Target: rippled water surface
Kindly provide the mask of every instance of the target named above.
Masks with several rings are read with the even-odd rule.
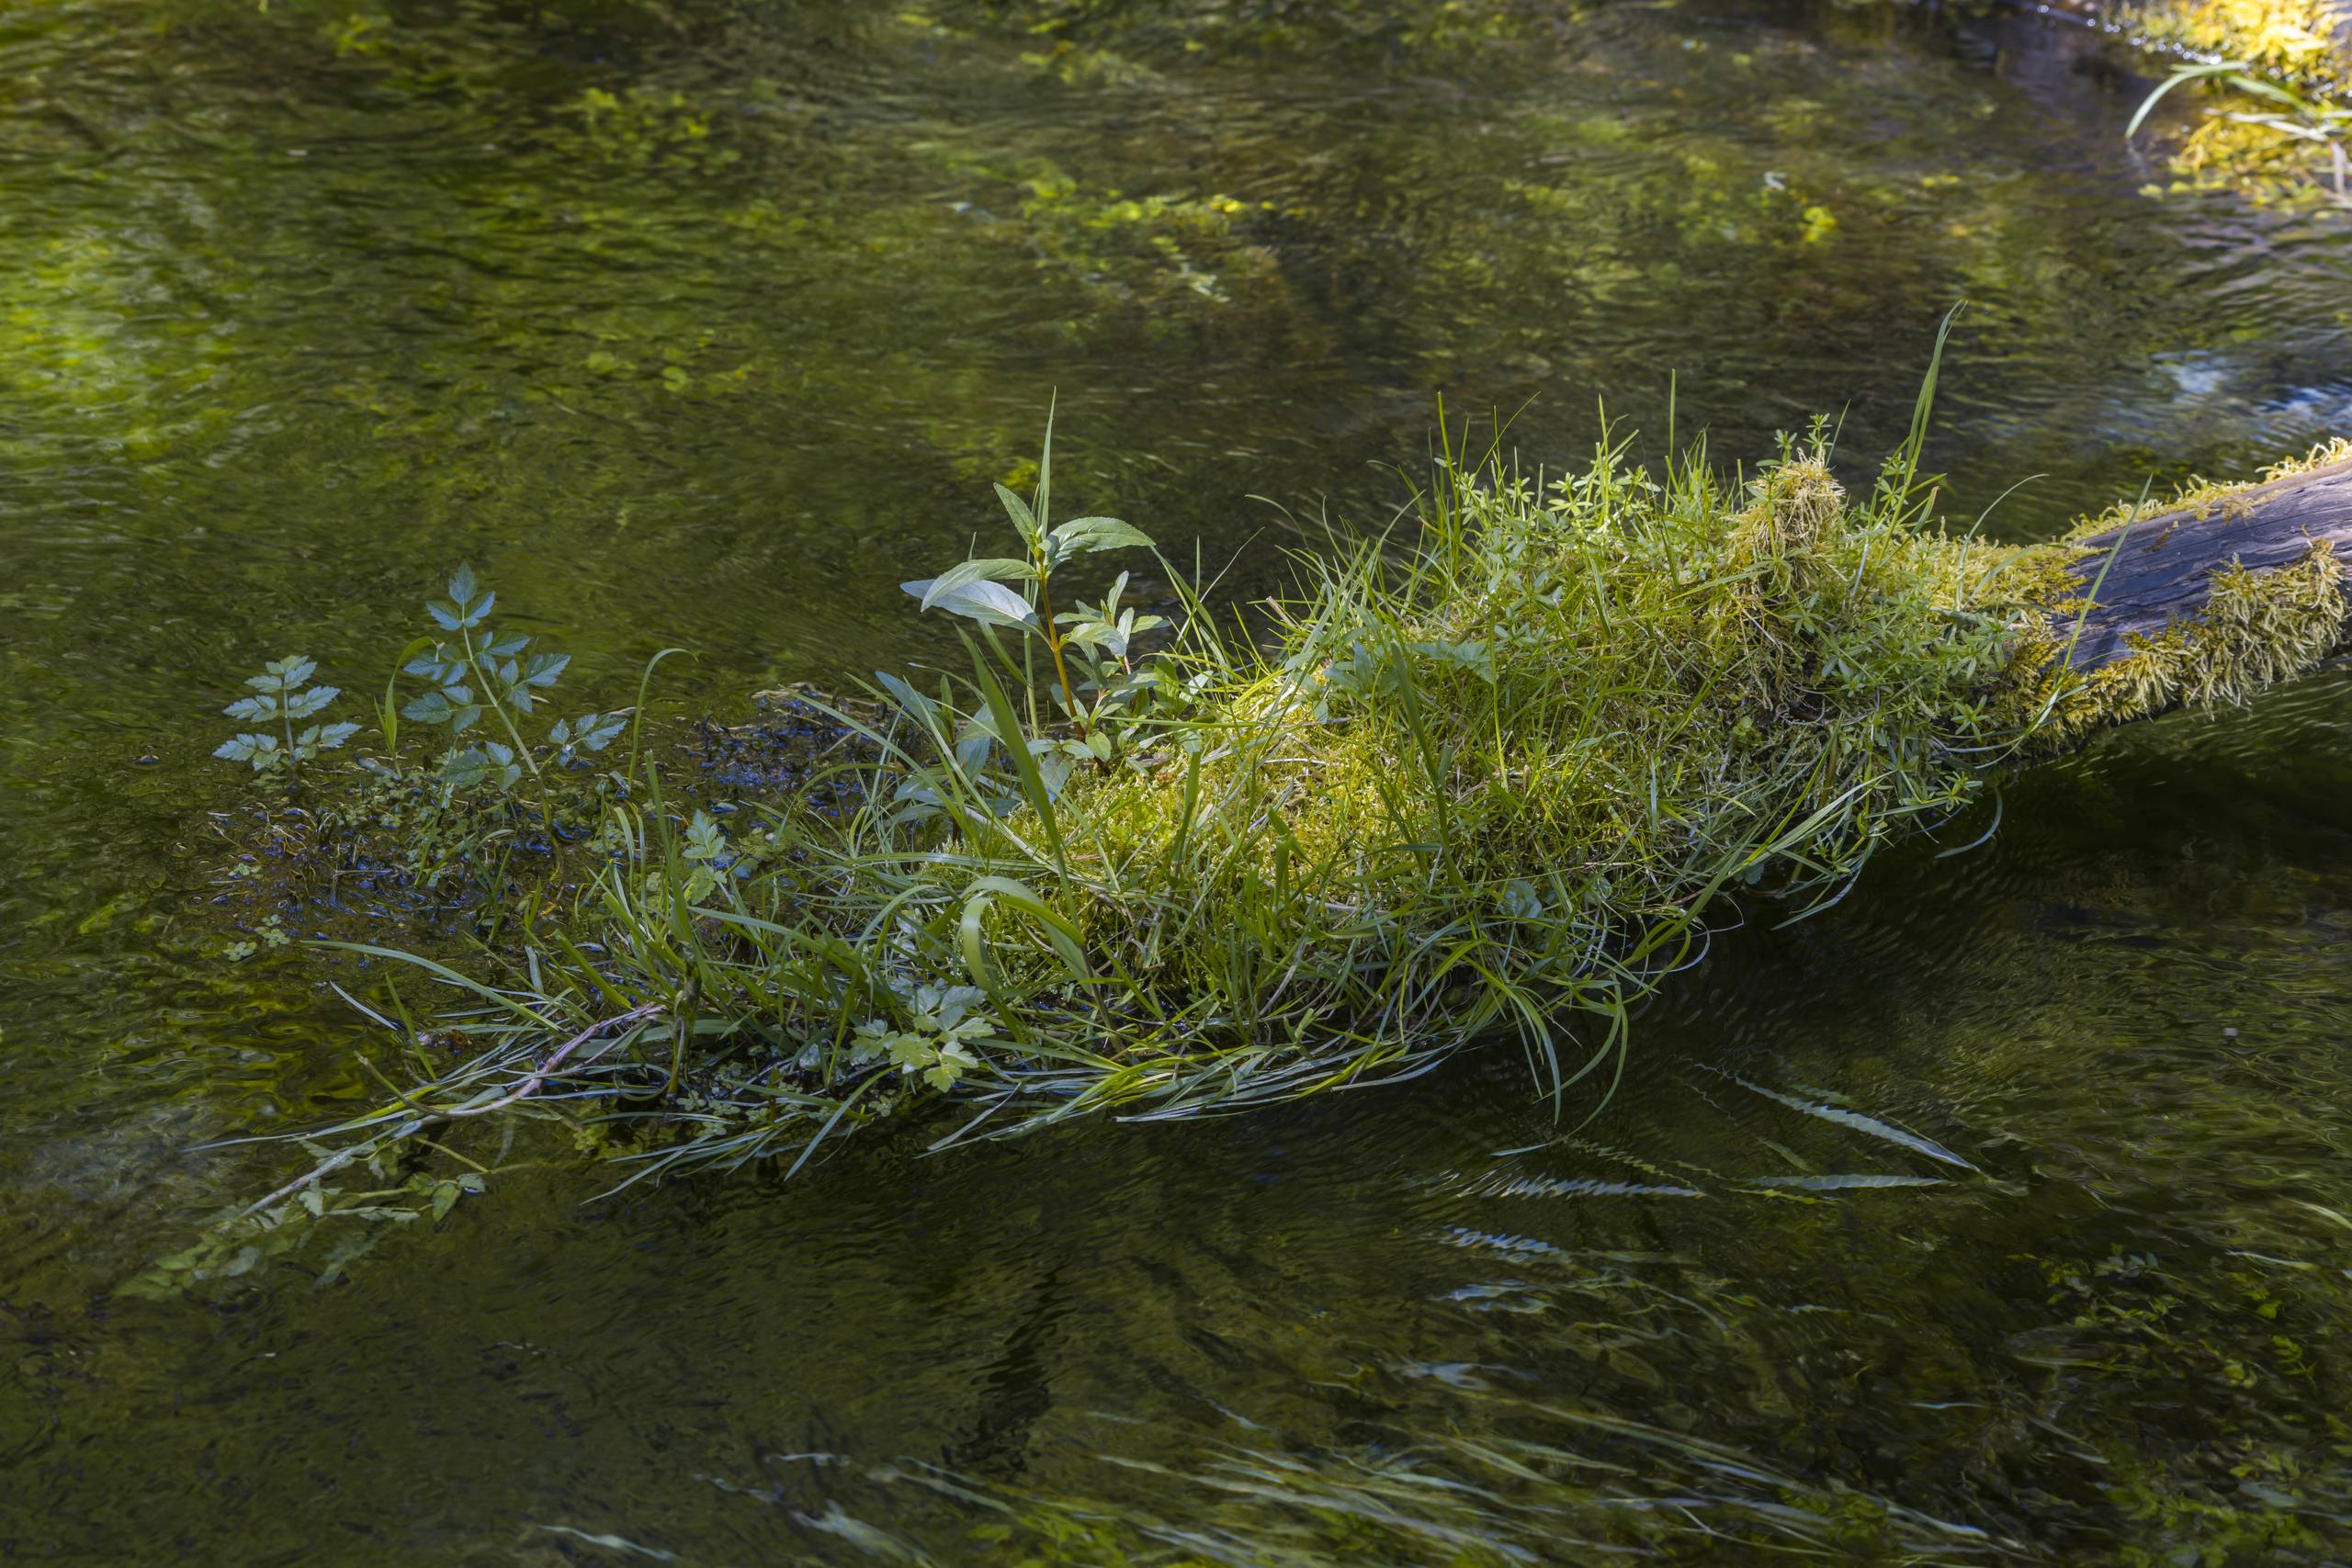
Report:
[[[1962,297],[1934,458],[1963,518],[2035,474],[1984,525],[2015,539],[2189,468],[2234,476],[2352,425],[2352,225],[2209,196],[2157,200],[2120,128],[2143,86],[2083,33],[1759,5],[334,5],[57,0],[0,17],[0,1556],[129,1562],[1534,1562],[1626,1553],[1746,1562],[1774,1548],[1860,1561],[2330,1562],[2352,1557],[2352,678],[2328,671],[2221,719],[2171,719],[2012,782],[1999,835],[1969,856],[1892,855],[1830,916],[1781,931],[1761,908],[1641,1021],[1624,1084],[1596,1119],[1555,1121],[1507,1051],[1405,1087],[1221,1122],[1080,1129],[927,1159],[922,1128],[861,1138],[810,1173],[694,1181],[583,1205],[598,1184],[563,1158],[319,1276],[317,1258],[162,1301],[119,1289],[219,1209],[282,1176],[286,1152],[198,1145],[327,1116],[357,1093],[358,1026],[300,950],[227,964],[210,816],[237,804],[212,715],[261,657],[305,649],[345,687],[374,689],[441,569],[467,557],[614,702],[656,648],[691,646],[672,705],[730,716],[755,686],[842,680],[937,646],[894,585],[990,527],[988,481],[1018,473],[1057,391],[1057,490],[1231,569],[1235,599],[1283,581],[1282,551],[1388,518],[1446,408],[1504,412],[1531,463],[1579,457],[1602,427],[1706,429],[1726,463],[1826,411],[1858,466],[1899,438],[1938,317]]]

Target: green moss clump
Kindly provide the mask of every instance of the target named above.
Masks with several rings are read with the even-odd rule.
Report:
[[[2206,56],[2239,60],[2314,87],[2338,94],[2352,93],[2352,59],[2338,43],[2338,37],[2352,20],[2352,11],[2339,0],[2158,0],[2133,12],[2132,21],[2148,38]]]
[[[2129,13],[2131,24],[2150,42],[2223,62],[2233,97],[2212,107],[2172,154],[2176,189],[2234,189],[2266,204],[2346,201],[2346,133],[2352,130],[2352,10],[2341,0],[2157,0]],[[2256,73],[2263,81],[2234,74],[2239,70]]]

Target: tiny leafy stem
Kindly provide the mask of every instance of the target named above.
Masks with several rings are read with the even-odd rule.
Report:
[[[290,788],[300,784],[301,765],[324,751],[341,748],[361,728],[355,723],[313,724],[297,732],[294,722],[321,714],[341,694],[337,686],[306,684],[318,667],[309,656],[297,654],[268,661],[260,674],[245,679],[253,694],[230,704],[221,711],[229,717],[263,726],[276,725],[279,733],[272,734],[266,728],[240,732],[216,749],[213,755],[223,760],[247,762],[256,773],[284,774]]]
[[[1140,686],[1128,654],[1130,637],[1164,624],[1159,618],[1119,611],[1117,601],[1128,580],[1123,572],[1101,609],[1080,604],[1078,615],[1056,614],[1050,587],[1056,570],[1079,555],[1155,546],[1143,532],[1114,517],[1081,516],[1054,526],[1049,511],[1052,420],[1049,414],[1033,502],[1000,482],[995,491],[1024,548],[1022,558],[970,558],[933,578],[901,584],[925,609],[939,608],[986,626],[1006,627],[1042,642],[1049,655],[1062,707],[1077,738],[1061,745],[1107,762],[1112,750],[1096,733],[1115,708],[1134,696]],[[1083,661],[1093,702],[1085,702],[1071,670],[1073,653]],[[1113,660],[1121,680],[1111,679]]]
[[[429,688],[398,709],[401,716],[423,725],[447,726],[454,743],[440,763],[440,778],[451,789],[486,784],[509,792],[527,774],[535,784],[544,820],[553,823],[553,800],[538,749],[525,739],[519,720],[534,714],[569,664],[569,655],[534,650],[528,635],[494,633],[485,625],[496,603],[495,593],[482,587],[469,565],[460,565],[447,583],[447,599],[427,602],[426,612],[442,631],[458,637],[456,647],[437,638],[412,646],[400,671],[424,679]],[[623,716],[593,712],[556,722],[548,730],[545,743],[560,768],[605,748],[626,727]],[[485,739],[470,743],[458,739],[487,712],[493,713],[511,743]]]
[[[1057,621],[1052,606],[1049,586],[1051,570],[1041,548],[1032,548],[1036,564],[1035,578],[1038,592],[1041,629],[1053,660],[1063,695],[1065,707],[1081,738],[1087,731],[1086,716],[1080,707],[1069,676],[1064,650],[1067,639],[1056,630]]]
[[[530,747],[524,741],[508,711],[508,701],[498,700],[494,695],[491,705],[514,744],[517,754],[536,781],[541,781],[543,776]],[[471,622],[460,625],[459,631],[468,663],[487,693],[494,692],[492,673],[484,670],[470,637]]]

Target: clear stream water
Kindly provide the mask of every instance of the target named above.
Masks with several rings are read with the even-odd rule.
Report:
[[[262,658],[306,650],[353,692],[375,690],[441,572],[470,558],[522,621],[577,652],[571,691],[617,705],[650,652],[680,642],[663,703],[729,717],[757,686],[843,680],[940,646],[894,585],[996,527],[987,482],[1019,473],[1057,390],[1057,490],[1265,588],[1321,525],[1385,524],[1447,409],[1505,412],[1530,462],[1578,457],[1608,416],[1647,433],[1705,427],[1725,463],[1827,411],[1860,472],[1902,432],[1938,316],[1963,297],[1932,456],[1962,517],[2037,473],[1985,525],[2018,540],[2188,468],[2234,476],[2352,425],[2352,223],[2211,196],[2149,197],[2159,170],[2119,134],[2145,81],[2075,30],[1757,4],[878,6],[51,0],[0,7],[0,1548],[10,1561],[239,1562],[1500,1562],[1757,1558],[1771,1546],[1859,1561],[2344,1562],[2352,1552],[2352,679],[2328,671],[2222,717],[2166,720],[2012,781],[1999,835],[1967,856],[1894,853],[1829,916],[1781,931],[1761,909],[1642,1018],[1624,1085],[1597,1120],[1555,1122],[1507,1050],[1406,1087],[1190,1126],[1098,1125],[927,1159],[921,1129],[859,1138],[809,1173],[691,1181],[585,1205],[598,1177],[560,1157],[320,1277],[316,1256],[159,1301],[120,1288],[210,1214],[286,1175],[288,1151],[198,1145],[324,1119],[368,1089],[350,1056],[368,1038],[300,948],[229,964],[211,813],[237,806],[215,712]]]

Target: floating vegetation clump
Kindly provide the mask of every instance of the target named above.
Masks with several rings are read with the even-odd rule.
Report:
[[[2200,62],[2182,67],[2154,91],[2131,123],[2134,132],[2155,102],[2180,85],[2200,82],[2227,90],[2171,155],[2178,189],[2233,188],[2271,202],[2319,199],[2352,204],[2352,10],[2340,0],[2162,0],[2132,16],[2133,24],[2151,40],[2199,55]]]
[[[2132,12],[2132,25],[2153,39],[2207,56],[2236,59],[2266,71],[2339,92],[2352,90],[2352,8],[2340,0],[2161,0]]]
[[[2083,610],[2082,544],[2005,549],[1941,528],[1917,463],[1925,408],[1912,435],[1859,499],[1839,486],[1820,426],[1747,479],[1720,477],[1698,453],[1652,474],[1606,443],[1585,471],[1555,479],[1447,452],[1422,502],[1419,537],[1313,558],[1263,637],[1232,636],[1179,576],[1170,626],[1124,604],[1125,574],[1091,604],[1067,593],[1074,561],[1149,545],[1116,519],[1050,520],[1050,443],[1032,498],[1001,489],[1019,553],[968,560],[908,591],[974,624],[962,670],[879,678],[874,704],[830,710],[849,746],[782,802],[681,819],[654,787],[617,792],[594,877],[568,902],[536,893],[470,972],[377,948],[475,1004],[424,1029],[390,990],[381,1015],[406,1040],[411,1084],[313,1144],[326,1163],[240,1215],[226,1240],[333,1201],[320,1178],[396,1148],[500,1115],[560,1118],[637,1176],[809,1152],[838,1131],[940,1100],[962,1109],[935,1147],[1107,1110],[1141,1119],[1205,1113],[1414,1075],[1476,1039],[1514,1035],[1555,1110],[1600,1100],[1627,1057],[1632,1008],[1699,956],[1733,892],[1795,919],[1843,897],[1876,849],[1966,811],[2000,762],[2169,704],[2229,698],[2312,665],[2340,636],[2346,602],[2324,549],[2277,572],[2218,571],[2207,612],[2092,672],[2065,658]],[[475,702],[450,655],[410,710]],[[435,614],[463,639],[490,601],[469,580]]]

